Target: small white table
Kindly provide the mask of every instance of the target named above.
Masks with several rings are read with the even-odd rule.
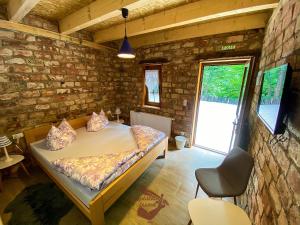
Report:
[[[194,225],[248,225],[252,225],[246,213],[239,207],[229,202],[207,198],[203,199],[197,199],[191,200],[188,204],[188,208],[191,219]]]
[[[113,120],[113,122],[123,124],[125,123],[124,119],[119,119],[119,123],[117,120]]]
[[[6,158],[4,157],[0,158],[0,192],[2,189],[2,175],[1,170],[13,166],[17,164],[21,164],[20,165],[24,171],[29,177],[30,175],[28,171],[22,162],[23,159],[24,161],[24,156],[20,155],[9,155],[12,160],[13,161],[6,162],[5,160]]]

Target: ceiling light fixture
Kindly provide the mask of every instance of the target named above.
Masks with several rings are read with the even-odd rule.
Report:
[[[118,55],[119,58],[127,58],[125,59],[135,58],[135,55],[133,50],[129,42],[127,37],[126,24],[126,20],[128,16],[128,9],[126,8],[122,8],[122,15],[125,20],[125,36],[124,38],[120,49]]]

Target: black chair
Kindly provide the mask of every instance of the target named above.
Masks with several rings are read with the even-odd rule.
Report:
[[[225,158],[221,165],[216,168],[200,168],[195,171],[195,175],[198,182],[195,198],[197,197],[198,190],[200,185],[206,194],[210,197],[234,197],[234,202],[236,205],[236,196],[243,194],[247,186],[251,173],[254,163],[253,159],[247,152],[242,149],[238,147],[234,147],[228,154]]]

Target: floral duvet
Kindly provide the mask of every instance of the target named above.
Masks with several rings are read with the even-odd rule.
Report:
[[[92,156],[73,158],[66,158],[58,159],[51,162],[55,169],[83,185],[95,190],[100,190],[104,188],[129,168],[137,161],[141,158],[156,144],[165,137],[165,134],[152,128],[144,126],[137,125],[132,127],[132,131],[134,136],[137,143],[138,149],[133,149],[130,151],[121,152],[117,153],[103,154],[96,156]]]

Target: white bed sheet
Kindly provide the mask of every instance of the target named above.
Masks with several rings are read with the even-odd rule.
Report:
[[[76,130],[77,134],[77,139],[69,146],[61,150],[55,151],[51,151],[47,150],[46,144],[44,139],[31,144],[32,153],[44,167],[48,168],[50,173],[72,192],[89,208],[89,203],[100,191],[91,190],[54,169],[50,162],[60,158],[69,157],[73,157],[94,156],[103,153],[119,152],[137,149],[137,145],[131,130],[129,126],[123,125],[118,123],[110,122],[106,128],[98,132],[87,132],[85,127]]]

